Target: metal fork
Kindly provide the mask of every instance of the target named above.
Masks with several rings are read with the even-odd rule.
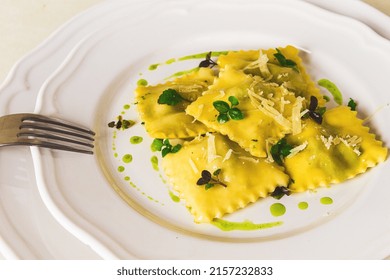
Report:
[[[34,146],[88,154],[93,154],[94,145],[93,145],[95,133],[87,128],[83,128],[70,122],[37,114],[21,113],[23,114],[13,114],[0,117],[0,147],[5,146],[12,146],[19,145]]]

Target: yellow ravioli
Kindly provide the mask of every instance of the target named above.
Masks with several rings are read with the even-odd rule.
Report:
[[[186,107],[193,101],[197,99],[208,87],[214,80],[214,75],[213,70],[206,68],[200,68],[199,70],[168,82],[154,86],[138,86],[135,92],[137,106],[141,119],[145,124],[146,130],[152,138],[182,138],[193,137],[207,132],[211,130],[203,124],[197,121],[191,116],[187,115],[185,112]],[[185,100],[174,106],[163,104],[158,104],[158,99],[165,89],[175,89]]]
[[[261,157],[267,157],[267,140],[271,143],[276,142],[286,134],[292,132],[292,115],[293,107],[297,101],[296,96],[282,86],[276,85],[272,83],[265,83],[252,76],[235,69],[227,66],[220,74],[213,85],[200,97],[194,102],[187,107],[186,112],[212,129],[228,137],[254,156]],[[234,96],[239,102],[238,108],[243,112],[244,118],[241,120],[231,120],[225,123],[219,123],[217,119],[219,113],[213,106],[213,101],[223,101],[228,102],[229,96]],[[301,110],[296,111],[297,118],[299,123]]]
[[[231,213],[261,198],[267,197],[278,186],[287,186],[289,178],[278,165],[266,162],[264,159],[255,158],[243,150],[235,143],[231,141],[226,137],[219,134],[208,134],[207,136],[197,138],[190,142],[186,142],[178,153],[166,155],[163,159],[162,164],[165,173],[173,187],[185,201],[195,221],[199,223],[212,221],[215,218],[220,218],[227,213]],[[197,182],[201,175],[202,170],[207,170],[212,173],[218,169],[222,170],[218,176],[219,180],[228,186],[227,187],[217,184],[206,190],[204,186],[197,185]]]
[[[307,120],[306,125],[302,133],[294,136],[287,136],[287,142],[295,146],[301,145],[306,142],[306,147],[294,156],[285,158],[286,171],[291,177],[293,182],[290,186],[290,189],[295,192],[300,192],[316,188],[322,186],[328,186],[332,183],[338,183],[354,177],[372,167],[385,160],[387,156],[387,148],[382,146],[382,142],[375,139],[375,135],[370,133],[368,127],[363,126],[363,121],[356,117],[356,111],[351,111],[349,107],[344,106],[340,106],[329,110],[324,114],[322,126],[309,119]]]
[[[245,73],[262,77],[266,81],[276,83],[279,85],[284,85],[288,90],[292,91],[298,96],[304,97],[309,104],[310,100],[310,96],[315,96],[318,100],[319,106],[324,106],[326,102],[315,83],[311,79],[304,66],[298,49],[289,45],[289,46],[277,48],[286,57],[284,58],[294,61],[297,65],[296,69],[281,66],[278,61],[274,56],[277,52],[277,50],[273,48],[265,50],[233,51],[230,52],[226,55],[221,55],[217,60],[222,72],[225,67],[231,67],[237,70],[241,70]]]

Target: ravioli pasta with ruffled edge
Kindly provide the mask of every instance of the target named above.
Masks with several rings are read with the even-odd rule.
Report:
[[[278,187],[283,189],[283,193],[301,192],[345,181],[386,160],[388,150],[369,130],[349,107],[341,106],[326,110],[325,106],[326,100],[308,74],[295,47],[289,46],[283,48],[248,51],[232,51],[218,57],[218,63],[206,64],[217,69],[202,68],[192,73],[156,86],[139,86],[136,91],[139,112],[151,137],[165,139],[182,139],[183,144],[175,152],[163,154],[162,167],[169,181],[184,200],[196,222],[209,222],[226,214],[231,213],[257,200],[274,194]],[[173,89],[180,97],[177,104],[159,104],[158,98],[166,89]]]

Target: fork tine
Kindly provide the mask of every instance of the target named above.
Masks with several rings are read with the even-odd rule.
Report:
[[[91,129],[84,128],[65,120],[48,117],[42,115],[30,114],[22,116],[17,137],[21,140],[27,142],[32,145],[48,148],[70,151],[91,154],[93,154],[94,145],[93,145],[95,133]]]
[[[83,132],[78,132],[76,133],[69,130],[60,129],[48,126],[44,126],[39,124],[40,123],[27,122],[29,123],[22,123],[19,128],[23,131],[25,130],[30,131],[34,130],[41,131],[48,131],[56,133],[68,135],[68,136],[79,137],[88,140],[93,141],[94,139],[91,134],[83,134]]]
[[[89,142],[91,142],[92,141],[87,142],[84,142],[73,139],[74,138],[63,137],[56,135],[45,133],[32,131],[28,131],[24,132],[23,131],[16,135],[20,138],[27,138],[40,140],[49,139],[70,143],[74,144],[93,148],[95,146]]]
[[[83,149],[67,145],[64,145],[56,143],[51,142],[43,141],[36,142],[32,141],[31,142],[27,140],[28,141],[30,145],[32,145],[40,147],[53,149],[67,151],[80,153],[89,154],[93,154],[93,150],[90,148]]]
[[[29,122],[39,122],[47,124],[52,124],[57,126],[66,128],[81,132],[94,136],[95,134],[93,131],[85,128],[82,128],[73,124],[73,123],[62,120],[55,119],[47,117],[40,115],[26,115],[26,116],[22,118],[22,122],[28,121]]]

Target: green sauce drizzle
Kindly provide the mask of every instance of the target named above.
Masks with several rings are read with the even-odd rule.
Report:
[[[173,63],[177,61],[176,60],[175,58],[170,58],[172,59],[168,59],[165,63],[168,65]]]
[[[328,205],[332,204],[333,203],[333,199],[329,197],[322,197],[320,200],[321,204]]]
[[[142,142],[143,140],[143,138],[139,136],[132,136],[130,139],[130,143],[133,144],[138,144]]]
[[[308,203],[306,202],[299,202],[298,204],[298,208],[302,210],[306,210],[308,207]]]
[[[126,154],[122,157],[122,161],[125,163],[129,163],[132,162],[133,158],[131,154]]]
[[[205,53],[201,53],[185,56],[180,58],[177,60],[181,61],[193,59],[199,59],[207,57],[205,56],[210,52],[203,52]],[[227,51],[213,51],[211,54],[211,56],[218,56],[223,54],[227,54],[229,52]]]
[[[157,69],[158,67],[159,65],[160,67],[160,63],[155,63],[157,64],[153,64],[148,67],[148,70],[152,71]]]
[[[137,85],[140,86],[147,86],[148,84],[148,82],[144,79],[140,79],[137,81]]]
[[[150,160],[152,164],[153,169],[157,171],[159,171],[158,160],[157,156],[152,156]]]
[[[172,200],[173,201],[177,203],[180,202],[180,198],[171,191],[169,191],[169,194]]]
[[[270,211],[272,215],[276,217],[284,215],[286,211],[286,209],[284,205],[280,203],[275,203],[270,206]]]
[[[342,105],[343,101],[342,95],[340,91],[334,83],[327,79],[321,79],[318,81],[318,85],[325,88],[331,93],[333,97],[335,102],[340,105]]]
[[[271,228],[276,226],[280,226],[284,223],[280,221],[276,222],[265,223],[259,224],[254,224],[254,223],[250,221],[236,222],[232,222],[216,218],[210,223],[213,225],[224,231],[243,230],[247,231],[254,230],[259,230]]]

